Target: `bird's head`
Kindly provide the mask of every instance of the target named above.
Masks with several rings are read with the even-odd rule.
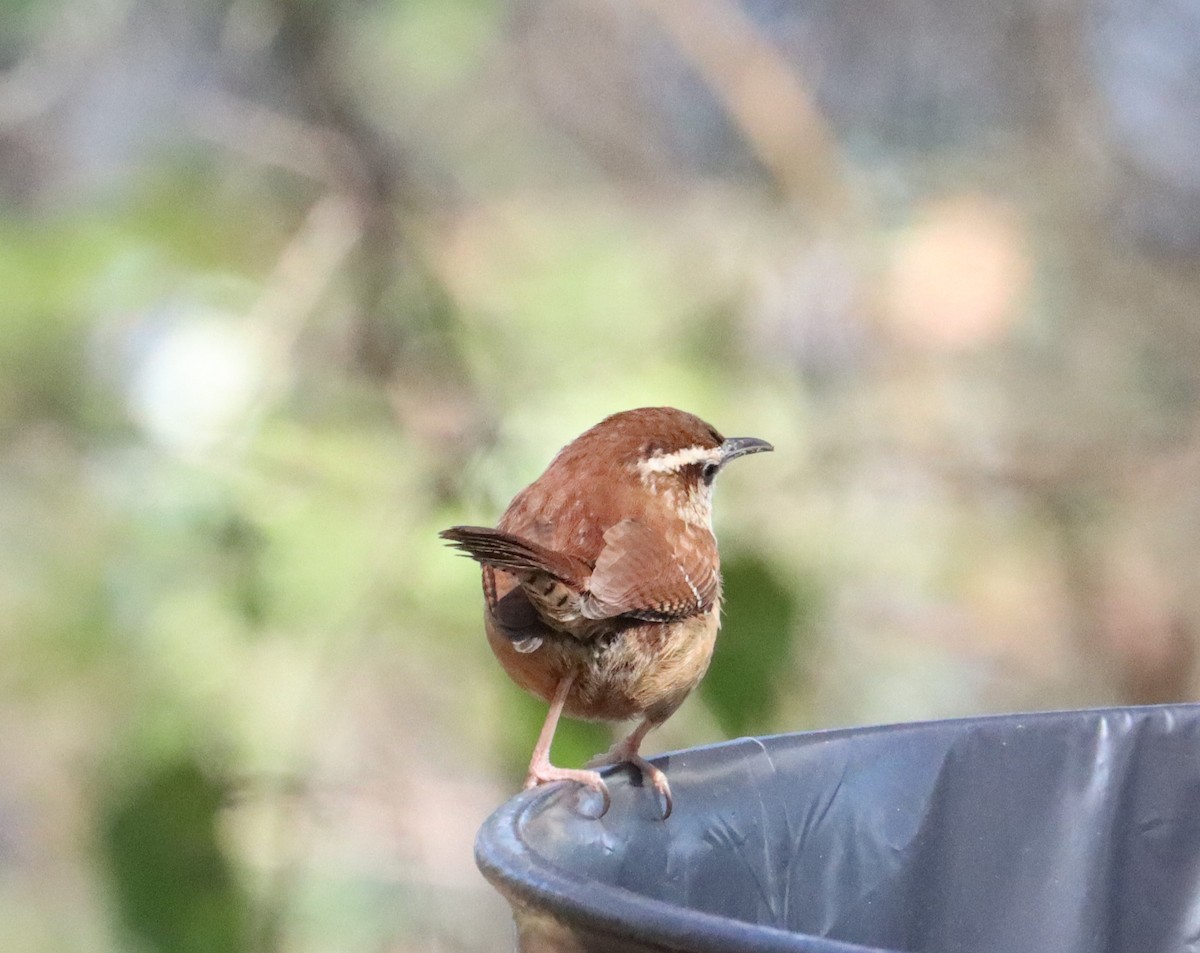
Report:
[[[656,407],[631,410],[612,415],[579,437],[563,453],[600,470],[616,468],[624,485],[640,488],[661,503],[674,509],[684,521],[694,525],[711,527],[712,486],[716,476],[730,461],[749,454],[773,450],[772,445],[765,440],[749,437],[725,438],[712,426],[694,415],[674,408]]]

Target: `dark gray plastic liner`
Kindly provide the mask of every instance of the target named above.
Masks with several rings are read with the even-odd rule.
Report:
[[[518,796],[499,809],[480,830],[475,855],[481,871],[513,904],[523,951],[698,951],[726,953],[907,951],[925,953],[1180,953],[1200,950],[1200,705],[1182,705],[1001,716],[745,739],[655,758],[670,777],[676,806],[669,821],[660,820],[652,789],[634,785],[628,768],[608,773],[613,808],[599,821],[579,813],[590,805],[574,785],[554,785]]]

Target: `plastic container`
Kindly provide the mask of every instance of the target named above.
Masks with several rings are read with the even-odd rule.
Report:
[[[656,758],[671,780],[676,808],[669,820],[661,820],[652,789],[641,787],[625,767],[609,772],[613,808],[599,821],[584,814],[595,803],[575,785],[554,785],[513,798],[484,823],[475,848],[478,867],[512,904],[523,951],[659,951],[848,953],[867,950],[930,953],[1171,953],[1200,950],[1200,705],[1183,705],[1003,716],[745,739]]]

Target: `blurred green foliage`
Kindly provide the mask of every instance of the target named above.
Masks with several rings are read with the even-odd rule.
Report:
[[[717,719],[725,736],[735,736],[769,732],[777,723],[780,695],[804,696],[810,693],[794,660],[807,657],[819,625],[820,589],[802,579],[789,587],[780,580],[776,569],[763,557],[750,551],[739,551],[723,558],[722,571],[725,589],[722,630],[709,672],[700,686],[700,694]]]
[[[217,821],[228,787],[210,776],[192,759],[160,765],[134,780],[125,790],[113,792],[104,811],[101,859],[111,872],[116,909],[124,925],[147,949],[159,953],[207,953],[218,950],[231,953],[251,949],[249,900],[217,839]]]

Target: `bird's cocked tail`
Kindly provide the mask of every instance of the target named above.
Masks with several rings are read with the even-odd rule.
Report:
[[[521,578],[532,575],[543,575],[577,590],[582,588],[592,568],[574,557],[555,551],[522,537],[486,527],[456,526],[439,532],[439,536],[460,551],[482,564],[514,574]]]
[[[488,570],[501,570],[517,578],[528,602],[551,628],[576,637],[584,637],[590,629],[581,610],[586,585],[593,568],[578,558],[558,552],[519,536],[486,527],[457,526],[443,531],[439,535],[453,546],[480,563]],[[505,599],[492,608],[497,612]]]

